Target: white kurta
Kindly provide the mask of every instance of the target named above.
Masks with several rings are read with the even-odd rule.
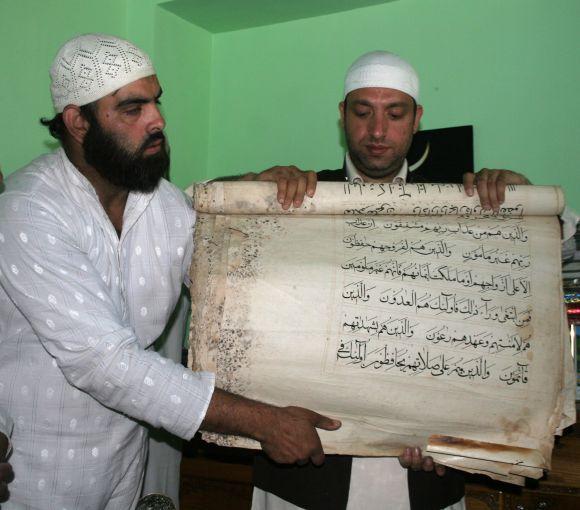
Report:
[[[213,391],[214,374],[194,373],[148,349],[162,332],[177,302],[192,254],[192,234],[195,216],[184,193],[164,180],[152,194],[130,193],[126,206],[120,240],[90,184],[67,159],[63,150],[41,157],[9,177],[0,200],[0,404],[14,420],[12,464],[17,475],[11,486],[11,500],[1,508],[68,509],[130,509],[140,487],[147,435],[138,419],[189,440],[203,419]]]
[[[149,428],[148,457],[146,463],[142,493],[143,497],[149,494],[163,494],[171,498],[177,508],[179,508],[180,470],[182,455],[182,441],[164,430]],[[181,362],[184,339],[186,338],[186,332],[187,320],[190,314],[190,299],[187,291],[183,291],[170,321],[162,336],[155,343],[155,350],[163,356],[176,362]]]

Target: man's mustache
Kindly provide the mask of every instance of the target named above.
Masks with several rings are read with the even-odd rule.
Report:
[[[161,131],[156,131],[158,132],[153,133],[147,137],[147,138],[143,143],[140,149],[140,152],[142,152],[159,141],[159,140],[164,141],[166,140],[165,134]]]

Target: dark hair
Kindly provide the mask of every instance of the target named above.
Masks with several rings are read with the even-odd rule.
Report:
[[[44,117],[40,118],[40,124],[48,128],[51,136],[60,141],[63,142],[66,135],[67,131],[63,118],[62,113],[58,113],[51,119],[49,119]],[[81,114],[91,123],[96,120],[95,113],[95,103],[90,103],[80,107]]]

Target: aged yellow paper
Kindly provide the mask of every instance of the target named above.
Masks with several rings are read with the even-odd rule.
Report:
[[[564,325],[560,265],[560,230],[557,215],[563,209],[562,191],[555,187],[512,186],[498,215],[487,214],[457,185],[360,185],[320,182],[315,196],[298,209],[285,213],[276,202],[275,184],[235,182],[197,185],[194,197],[198,217],[192,273],[191,367],[216,372],[218,387],[277,405],[299,405],[342,420],[339,432],[320,432],[325,452],[367,456],[399,455],[405,446],[420,446],[441,463],[520,484],[525,476],[539,477],[549,467],[554,434],[562,425],[566,404],[564,360],[569,356]],[[233,446],[259,447],[247,439],[206,434],[206,439]]]

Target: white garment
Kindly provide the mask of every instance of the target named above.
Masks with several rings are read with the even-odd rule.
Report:
[[[162,494],[170,497],[177,508],[179,508],[180,468],[182,453],[182,441],[164,430],[150,428],[149,433],[148,457],[146,463],[142,494],[144,496],[151,494]],[[182,292],[181,297],[166,329],[163,334],[155,343],[155,350],[161,355],[178,363],[181,362],[183,344],[186,336],[186,326],[190,311],[190,300],[187,292]]]
[[[192,230],[196,218],[184,193],[164,180],[152,194],[129,193],[120,240],[92,187],[60,150],[41,157],[7,179],[5,192],[0,195],[0,404],[14,419],[12,463],[16,477],[10,487],[12,504],[41,510],[131,508],[140,489],[146,452],[147,431],[136,419],[161,427],[186,440],[192,437],[202,421],[213,393],[214,375],[209,373],[194,373],[148,349],[163,330],[178,300],[192,253]]]

